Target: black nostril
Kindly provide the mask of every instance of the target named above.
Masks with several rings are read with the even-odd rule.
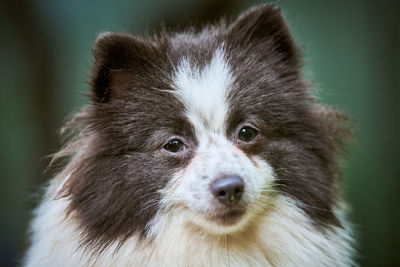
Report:
[[[211,184],[211,191],[214,196],[222,203],[227,205],[231,205],[237,203],[241,198],[244,192],[244,182],[240,177],[236,176],[228,176],[230,177],[225,177],[217,179]]]

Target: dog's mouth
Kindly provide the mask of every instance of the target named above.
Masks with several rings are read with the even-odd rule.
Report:
[[[208,216],[208,219],[222,225],[226,226],[230,226],[236,224],[245,214],[245,209],[233,209],[235,210],[230,210],[223,212],[211,215],[212,216]]]

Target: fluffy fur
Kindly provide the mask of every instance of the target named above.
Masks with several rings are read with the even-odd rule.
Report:
[[[32,225],[32,244],[25,258],[25,266],[348,266],[353,264],[351,230],[345,216],[346,210],[340,195],[338,158],[351,134],[345,126],[346,117],[316,102],[308,91],[308,85],[301,73],[301,56],[278,9],[269,4],[250,9],[230,25],[220,23],[197,32],[165,33],[145,39],[127,35],[108,33],[100,35],[94,47],[94,63],[92,77],[92,103],[82,109],[64,129],[72,131],[72,141],[55,156],[55,160],[68,157],[69,161],[62,172],[50,182],[43,200],[37,210]],[[244,182],[244,193],[236,204],[226,205],[211,193],[211,186],[218,178],[238,176]],[[240,138],[240,131],[249,128],[257,134],[248,140]],[[171,151],[167,145],[176,140],[183,144],[178,151]]]

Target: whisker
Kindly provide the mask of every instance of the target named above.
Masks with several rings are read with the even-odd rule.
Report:
[[[230,267],[230,253],[229,244],[228,237],[229,239],[228,235],[225,235],[226,244],[227,248],[228,256],[228,267]]]

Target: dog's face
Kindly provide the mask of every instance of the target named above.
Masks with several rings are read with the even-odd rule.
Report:
[[[337,192],[334,180],[337,170],[336,158],[337,146],[342,141],[343,133],[336,113],[323,108],[314,102],[301,75],[301,60],[297,49],[279,11],[272,6],[266,5],[250,10],[229,26],[220,25],[203,31],[161,36],[146,40],[130,36],[110,33],[99,36],[94,49],[95,63],[93,70],[92,91],[93,103],[83,112],[85,146],[79,150],[79,159],[64,187],[70,199],[70,211],[76,214],[86,243],[105,246],[115,241],[123,241],[131,237],[147,238],[152,226],[160,216],[184,214],[185,223],[195,225],[206,232],[217,234],[235,233],[250,225],[259,216],[268,216],[268,206],[279,193],[292,197],[315,224],[338,224],[333,210]]]

